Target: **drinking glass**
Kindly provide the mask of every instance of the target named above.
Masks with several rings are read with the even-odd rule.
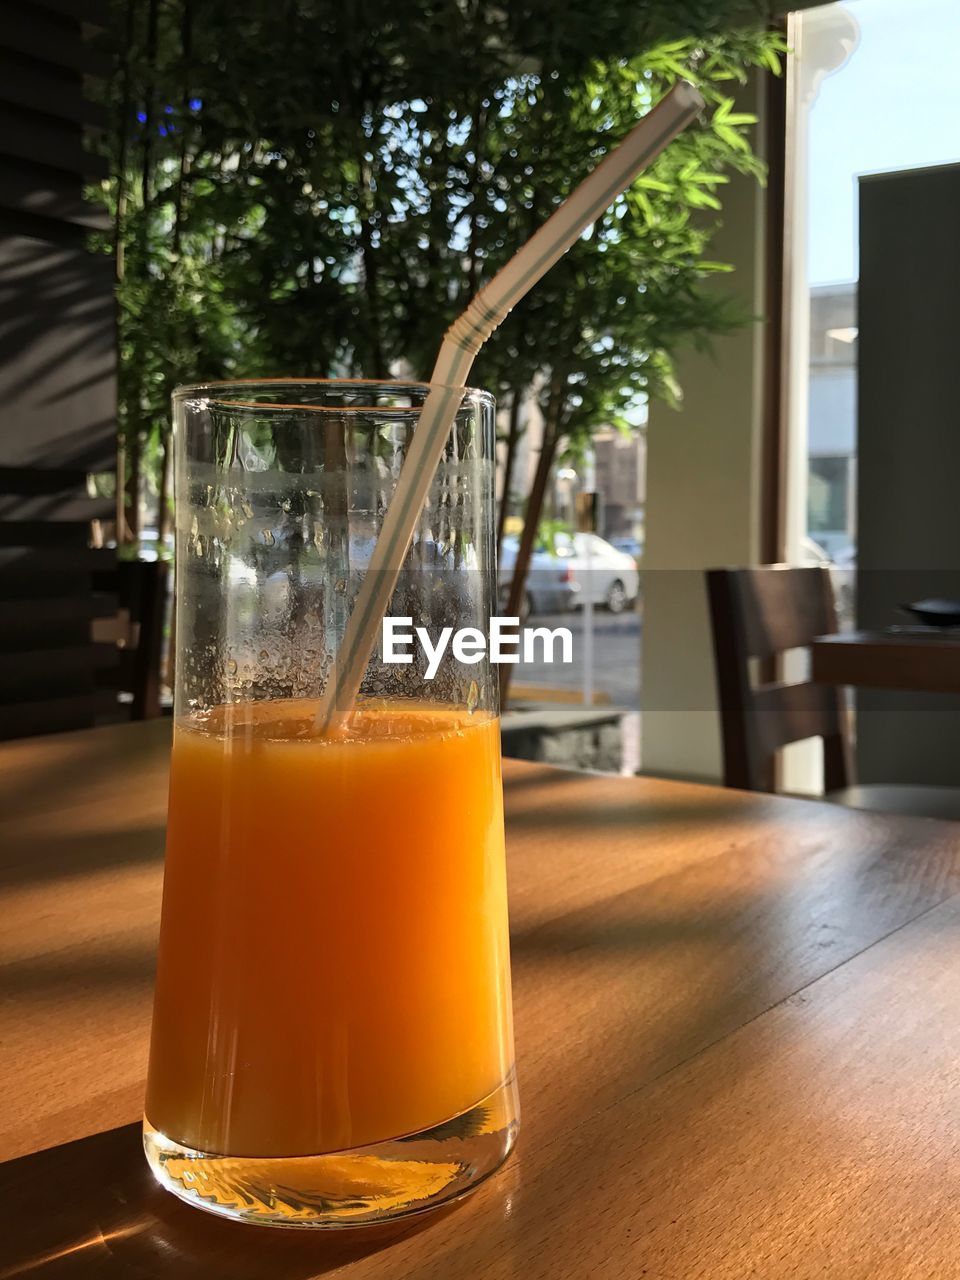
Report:
[[[416,383],[300,380],[182,386],[174,394],[177,553],[175,714],[162,918],[144,1128],[146,1158],[163,1187],[200,1208],[250,1222],[297,1226],[343,1226],[418,1212],[465,1193],[499,1166],[515,1141],[519,1113],[514,1080],[497,684],[487,656],[448,649],[431,679],[423,646],[407,645],[408,662],[384,662],[382,644],[370,659],[355,710],[344,728],[324,737],[314,716],[430,386]],[[442,628],[486,630],[494,601],[494,401],[485,391],[466,391],[391,602],[389,616],[408,618],[435,642]]]

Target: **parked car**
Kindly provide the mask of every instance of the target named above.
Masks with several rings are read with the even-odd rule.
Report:
[[[619,536],[609,539],[610,545],[620,551],[631,556],[638,566],[642,558],[644,547],[643,539],[631,536]]]
[[[558,534],[554,541],[558,558],[565,561],[573,570],[573,583],[579,587],[574,601],[579,606],[588,600],[595,605],[605,606],[611,613],[619,614],[636,600],[639,592],[639,574],[634,556],[618,549],[594,533],[577,533],[573,535]]]
[[[574,607],[580,587],[574,578],[573,566],[568,560],[554,554],[543,544],[535,548],[527,575],[525,597],[520,612],[522,620],[531,614],[566,612]],[[519,546],[519,539],[507,536],[503,542],[498,568],[498,583],[501,607],[505,607]]]
[[[617,549],[596,534],[578,533],[573,535],[558,533],[552,540],[552,547],[542,544],[534,551],[528,576],[524,613],[562,612],[582,605],[588,597],[593,604],[606,606],[612,613],[620,613],[638,596],[639,576],[633,557]],[[501,602],[505,600],[517,554],[518,540],[510,538],[504,540],[499,570]]]
[[[800,560],[802,564],[825,567],[830,573],[840,629],[844,631],[854,629],[855,615],[856,551],[852,545],[837,551],[833,559],[819,543],[808,536],[801,540]]]
[[[808,566],[832,567],[833,563],[827,551],[810,536],[804,536],[800,543],[800,564]]]
[[[832,576],[840,626],[842,630],[854,630],[856,623],[856,581],[857,559],[855,546],[850,545],[837,551],[834,556],[834,566]]]

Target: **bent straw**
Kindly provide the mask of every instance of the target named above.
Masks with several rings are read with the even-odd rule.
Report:
[[[445,334],[430,381],[431,388],[423,406],[410,447],[347,626],[316,717],[316,727],[324,734],[334,733],[348,720],[422,509],[465,390],[465,381],[480,347],[526,293],[695,116],[704,102],[692,84],[678,83],[581,184],[480,292]]]

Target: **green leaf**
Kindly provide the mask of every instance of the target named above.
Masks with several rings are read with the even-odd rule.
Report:
[[[714,123],[714,131],[717,136],[729,146],[738,151],[749,152],[749,145],[744,138],[733,129],[721,124]]]
[[[155,68],[148,69],[141,47],[125,50],[122,20],[107,33],[117,65],[131,65],[130,98],[173,103],[177,133],[145,147],[115,78],[98,89],[110,118],[104,136],[112,173],[97,195],[116,213],[123,138],[125,276],[118,286],[119,420],[124,431],[143,438],[148,490],[154,484],[171,383],[205,377],[291,373],[382,376],[393,367],[427,377],[443,333],[473,295],[680,75],[693,79],[709,104],[713,121],[686,129],[634,184],[614,213],[606,213],[513,311],[477,356],[476,378],[508,404],[516,391],[545,399],[554,368],[568,372],[567,391],[557,420],[572,441],[584,441],[599,423],[624,424],[648,394],[678,398],[669,353],[730,327],[704,282],[726,266],[711,259],[723,186],[734,171],[762,179],[763,168],[750,146],[752,116],[738,110],[730,87],[758,65],[773,70],[785,45],[759,14],[750,26],[741,0],[612,0],[600,9],[554,0],[548,22],[521,23],[510,7],[406,0],[367,0],[363,23],[349,23],[338,0],[309,0],[287,6],[278,25],[275,0],[192,4],[193,51],[184,59],[181,33],[185,0],[163,0]],[[202,94],[203,109],[180,118],[185,92]],[[108,252],[112,236],[101,233],[96,247]],[[141,202],[144,164],[149,198]]]
[[[691,207],[698,208],[709,208],[718,210],[722,207],[720,201],[715,197],[695,187],[688,187],[685,191],[685,197],[686,201]]]

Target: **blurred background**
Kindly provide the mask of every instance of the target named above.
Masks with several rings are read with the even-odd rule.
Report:
[[[176,383],[256,374],[426,378],[446,325],[598,160],[679,77],[698,84],[706,112],[518,307],[480,354],[472,379],[497,395],[500,584],[503,607],[575,631],[573,665],[528,664],[512,671],[505,749],[573,765],[711,779],[723,775],[723,738],[703,571],[713,566],[789,563],[829,574],[840,627],[894,623],[902,600],[951,589],[960,548],[948,483],[957,466],[952,387],[952,306],[960,276],[953,219],[960,188],[960,103],[952,89],[960,15],[953,0],[855,0],[811,7],[746,0],[604,0],[593,6],[550,0],[503,6],[479,0],[367,0],[349,7],[321,0],[8,0],[0,47],[0,385],[0,617],[4,622],[0,733],[10,737],[169,708],[173,511],[168,400]],[[862,772],[960,784],[955,694],[919,702],[861,694],[852,722]],[[778,786],[817,792],[819,757],[803,743],[786,751]],[[860,334],[872,325],[876,342],[861,355]]]

